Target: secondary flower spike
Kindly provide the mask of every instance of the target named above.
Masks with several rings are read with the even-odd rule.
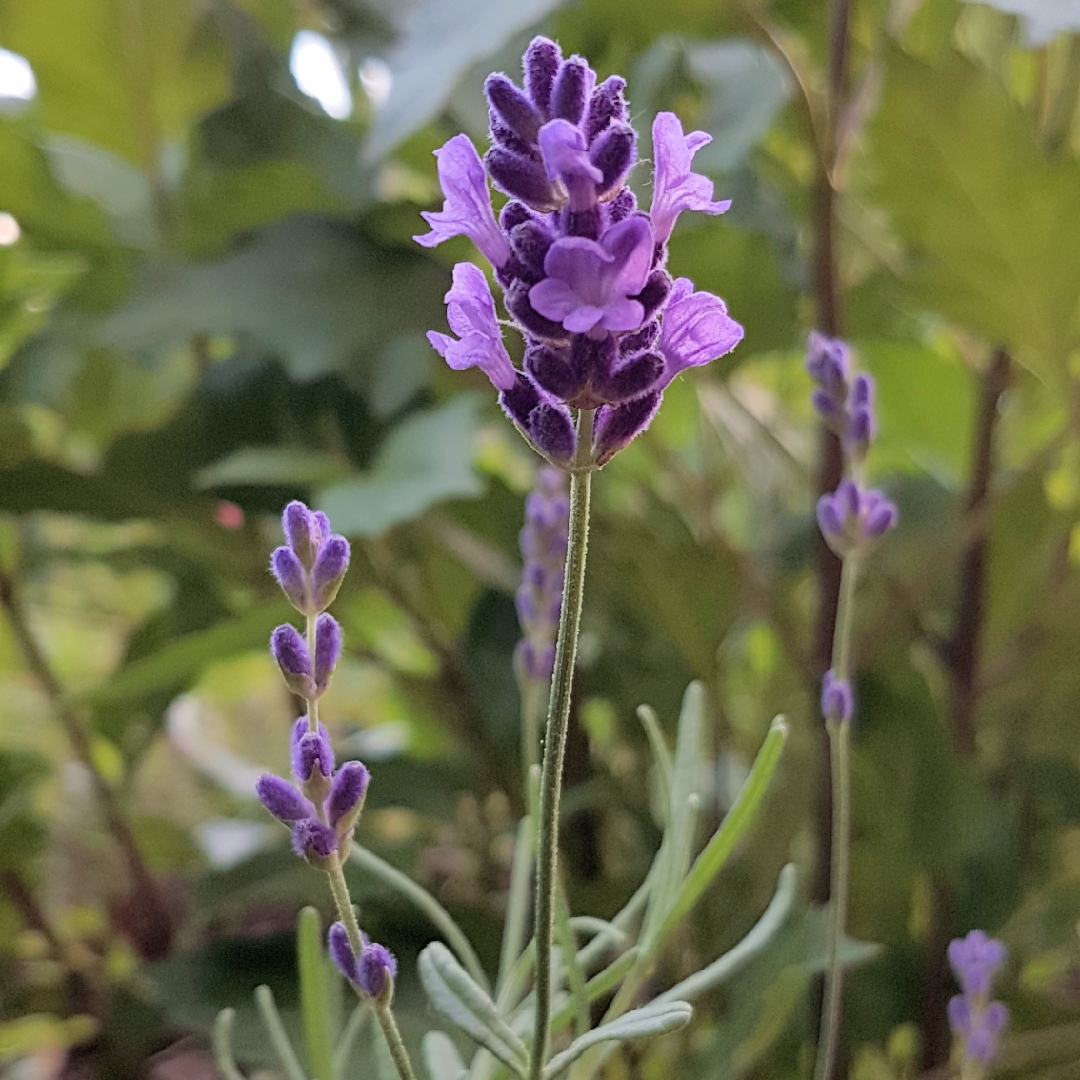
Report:
[[[948,1009],[950,1026],[956,1038],[958,1054],[980,1072],[992,1064],[999,1051],[1000,1038],[1009,1018],[1008,1009],[1001,1002],[990,1000],[994,983],[1007,958],[1004,945],[979,930],[973,930],[965,938],[952,940],[948,948],[948,959],[963,992],[949,1000]]]
[[[624,79],[614,75],[598,85],[595,74],[582,57],[564,59],[556,43],[538,36],[523,57],[523,89],[499,72],[486,79],[491,144],[482,161],[467,135],[454,136],[436,154],[445,203],[441,211],[424,213],[432,231],[414,238],[426,248],[464,234],[490,261],[512,323],[525,341],[522,369],[511,362],[485,275],[471,263],[457,264],[447,302],[449,324],[457,338],[432,330],[428,339],[452,369],[478,367],[489,377],[508,416],[537,451],[555,466],[599,467],[649,426],[665,388],[680,373],[732,351],[744,334],[718,297],[695,291],[687,278],[674,282],[667,270],[667,244],[681,211],[722,214],[730,203],[713,199],[713,181],[692,169],[693,156],[712,138],[702,131],[685,133],[677,115],[658,113],[652,131],[654,169],[652,205],[646,214],[625,183],[637,160],[637,134],[628,122]],[[591,446],[578,448],[572,409],[596,410]],[[510,198],[495,221],[488,182]]]

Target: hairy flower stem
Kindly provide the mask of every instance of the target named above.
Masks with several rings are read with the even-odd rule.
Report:
[[[309,613],[306,617],[306,638],[309,655],[313,664],[315,657],[316,631],[316,616]],[[310,732],[318,732],[318,697],[305,698],[307,708],[308,728]]]
[[[535,985],[536,1008],[534,1036],[530,1065],[530,1080],[540,1080],[547,1052],[551,1003],[551,956],[557,872],[558,831],[562,776],[583,595],[590,512],[591,474],[588,467],[592,441],[593,410],[581,410],[578,419],[578,451],[571,477],[569,532],[566,568],[544,747],[540,800],[540,835],[535,913],[536,968]]]
[[[834,722],[827,723],[829,739],[833,797],[831,878],[828,935],[828,951],[815,1080],[830,1080],[835,1065],[841,1015],[843,980],[840,950],[846,927],[849,885],[851,812],[850,801],[850,721]],[[850,653],[855,591],[858,577],[858,555],[850,555],[843,560],[839,598],[832,654],[832,669],[837,679],[849,681],[851,677]]]
[[[354,956],[359,957],[363,949],[362,937],[339,857],[334,855],[326,872],[339,917],[345,927]],[[407,1050],[389,1005],[376,1000],[374,1004],[374,1010],[387,1043],[400,1080],[416,1080]]]

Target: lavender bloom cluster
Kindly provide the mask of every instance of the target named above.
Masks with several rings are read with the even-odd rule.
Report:
[[[452,369],[481,368],[499,392],[501,407],[535,449],[553,464],[565,468],[578,461],[597,468],[649,426],[666,387],[682,370],[708,362],[732,350],[744,334],[719,298],[696,290],[689,278],[672,279],[666,268],[668,239],[682,210],[722,214],[730,203],[713,200],[713,183],[690,168],[694,154],[712,139],[706,132],[684,133],[677,115],[660,112],[653,126],[654,180],[650,211],[641,213],[626,180],[637,159],[637,134],[628,122],[624,80],[616,75],[597,85],[596,75],[582,57],[563,58],[557,43],[537,36],[523,57],[524,90],[502,74],[489,75],[485,88],[489,104],[491,147],[482,161],[467,135],[455,136],[436,152],[444,209],[423,214],[432,231],[413,239],[427,248],[459,235],[468,236],[494,268],[508,313],[525,340],[524,370],[516,370],[504,345],[494,301],[484,273],[472,263],[457,263],[446,299],[450,326],[457,338],[431,331],[427,337]],[[579,449],[570,409],[597,410],[591,447]],[[495,221],[488,181],[510,198]]]
[[[541,683],[548,683],[553,673],[557,632],[560,618],[569,526],[569,501],[562,472],[545,466],[539,470],[535,486],[526,501],[525,523],[520,534],[519,541],[524,563],[522,581],[516,595],[516,607],[523,635],[515,654],[515,666],[523,676]]]
[[[338,768],[327,729],[316,717],[317,701],[327,689],[342,651],[341,625],[325,611],[337,594],[349,564],[350,550],[346,538],[332,533],[327,517],[294,500],[285,508],[282,527],[288,542],[273,552],[270,570],[294,606],[307,618],[307,640],[289,623],[274,629],[269,646],[289,689],[307,703],[307,713],[296,720],[291,735],[291,769],[295,783],[269,773],[258,779],[255,790],[265,809],[291,829],[294,852],[320,869],[331,870],[348,857],[352,836],[363,808],[371,775],[360,761],[347,761]],[[345,927],[340,921],[331,927],[327,938],[330,954],[340,971],[359,990],[375,998],[391,993],[397,963],[386,948],[366,941],[359,958],[352,953]]]
[[[865,459],[877,432],[874,404],[875,390],[871,376],[861,372],[852,379],[852,360],[849,347],[842,341],[812,332],[809,337],[806,367],[816,386],[812,399],[814,407],[824,423],[841,440],[847,474],[834,493],[823,495],[817,503],[817,520],[824,538],[834,552],[842,558],[856,557],[898,523],[898,509],[880,491],[866,488],[861,479]],[[850,682],[829,670],[823,680],[821,702],[822,715],[831,724],[849,722],[853,714],[854,703]]]
[[[988,1067],[998,1055],[1000,1038],[1009,1018],[1008,1009],[1001,1002],[990,1000],[993,985],[1007,957],[1004,944],[975,929],[964,938],[952,940],[948,948],[948,958],[962,990],[961,994],[953,997],[948,1004],[949,1021],[964,1060],[980,1068]]]

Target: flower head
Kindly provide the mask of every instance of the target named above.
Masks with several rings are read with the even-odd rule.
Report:
[[[973,930],[965,938],[955,939],[949,945],[947,955],[962,990],[961,994],[953,997],[948,1004],[948,1017],[960,1056],[982,1069],[992,1064],[998,1054],[1001,1035],[1009,1020],[1008,1009],[1001,1002],[990,1000],[994,982],[1005,962],[1007,954],[1004,945],[979,930]]]
[[[831,548],[842,557],[859,550],[880,537],[897,523],[899,516],[896,506],[877,490],[863,488],[853,480],[844,479],[833,494],[822,496],[817,503],[817,518],[822,534]]]
[[[377,999],[392,992],[393,982],[397,970],[396,959],[390,951],[379,943],[366,943],[358,962],[358,984],[365,994]]]
[[[654,196],[650,213],[640,212],[626,181],[637,160],[637,135],[629,123],[624,79],[614,75],[598,85],[595,74],[582,57],[564,58],[555,42],[536,37],[523,56],[523,88],[499,72],[486,80],[491,145],[482,162],[466,136],[455,136],[439,151],[439,173],[446,201],[442,213],[425,213],[433,231],[416,239],[427,247],[463,233],[472,237],[495,266],[506,310],[524,339],[524,370],[516,370],[503,344],[491,296],[477,268],[459,264],[448,299],[450,323],[459,340],[434,332],[428,338],[453,369],[480,366],[498,389],[503,409],[536,450],[557,467],[599,467],[650,425],[665,387],[679,372],[728,353],[743,336],[719,298],[695,292],[688,281],[675,292],[665,269],[668,237],[682,210],[722,213],[729,204],[713,201],[713,182],[691,170],[693,154],[710,140],[702,131],[685,134],[675,114],[660,113],[654,127]],[[597,410],[590,447],[578,447],[571,409]],[[496,225],[487,190],[487,181],[510,197]]]
[[[965,994],[987,996],[990,992],[994,982],[1005,962],[1007,955],[1004,945],[1000,941],[990,938],[982,931],[975,929],[964,938],[954,939],[948,947],[947,954],[949,962]]]

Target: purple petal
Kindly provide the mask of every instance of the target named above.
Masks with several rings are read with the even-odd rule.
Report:
[[[604,179],[603,172],[591,162],[584,135],[578,127],[563,119],[553,119],[539,130],[539,143],[548,177],[552,180],[559,180],[565,185],[570,199],[570,210],[575,211],[584,210],[596,203],[596,185]]]
[[[388,984],[395,976],[397,971],[396,960],[392,953],[379,943],[368,943],[363,950],[358,965],[358,982],[362,990],[371,997],[379,998]]]
[[[291,737],[291,768],[298,781],[302,783],[310,779],[317,765],[321,777],[329,778],[334,771],[335,757],[327,730],[321,722],[316,732],[311,732],[308,718],[304,716],[297,719],[293,727]]]
[[[370,780],[369,770],[360,761],[350,761],[343,764],[334,778],[333,785],[325,805],[328,823],[336,826],[339,822],[353,814],[362,806]]]
[[[452,138],[435,153],[438,163],[438,174],[445,200],[442,211],[421,214],[431,227],[431,232],[412,238],[424,247],[432,247],[459,235],[466,235],[495,267],[502,267],[510,257],[509,246],[498,227],[491,206],[486,173],[474,146],[468,136],[461,134]]]
[[[308,570],[313,566],[317,551],[322,539],[318,522],[305,504],[299,501],[292,501],[286,507],[283,513],[282,524],[283,531],[290,546],[297,556],[301,564]]]
[[[313,817],[297,821],[293,826],[292,835],[292,844],[295,852],[301,857],[310,858],[314,857],[327,858],[338,850],[338,842],[336,834],[333,829]]]
[[[695,152],[712,140],[705,132],[695,132],[685,135],[680,121],[674,113],[660,112],[655,119],[652,132],[655,167],[653,200],[650,213],[655,239],[658,244],[666,243],[681,212],[685,210],[700,211],[714,215],[724,213],[730,206],[730,200],[712,202],[713,182],[706,177],[691,171],[692,160]]]
[[[256,783],[256,794],[266,809],[278,820],[289,823],[309,817],[313,812],[313,806],[292,785],[282,778],[272,774],[263,774]]]
[[[537,36],[529,45],[523,59],[523,67],[526,90],[537,109],[546,120],[550,115],[550,104],[553,84],[562,62],[562,56],[558,45],[549,39]]]
[[[327,946],[330,957],[341,974],[350,982],[355,984],[359,982],[359,975],[357,961],[352,949],[346,928],[342,922],[338,921],[330,926],[327,936]]]
[[[675,282],[663,315],[660,350],[666,361],[665,385],[685,368],[703,365],[729,352],[743,339],[743,327],[729,317],[725,304],[721,299],[705,292],[695,292],[689,279],[681,278]]]
[[[956,995],[949,1000],[947,1009],[950,1028],[956,1034],[966,1038],[971,1026],[971,1008],[968,999],[962,995]]]
[[[270,649],[291,691],[303,697],[314,696],[314,685],[311,678],[311,661],[306,642],[291,624],[285,624],[276,628],[271,635]]]
[[[316,610],[322,611],[331,604],[336,596],[349,565],[350,557],[350,548],[347,540],[340,535],[332,534],[320,549],[312,574],[313,602]]]
[[[327,686],[342,652],[342,634],[341,627],[333,617],[325,613],[318,617],[316,625],[314,668],[314,678],[316,687],[321,693]]]
[[[271,555],[271,572],[290,601],[299,611],[306,612],[308,607],[307,575],[297,556],[290,547],[280,546]]]
[[[502,339],[501,329],[497,321],[494,301],[485,275],[474,263],[462,262],[453,267],[453,284],[446,296],[448,322],[460,341],[435,332],[428,332],[428,340],[454,371],[478,366],[498,390],[508,390],[514,385],[516,373]]]

